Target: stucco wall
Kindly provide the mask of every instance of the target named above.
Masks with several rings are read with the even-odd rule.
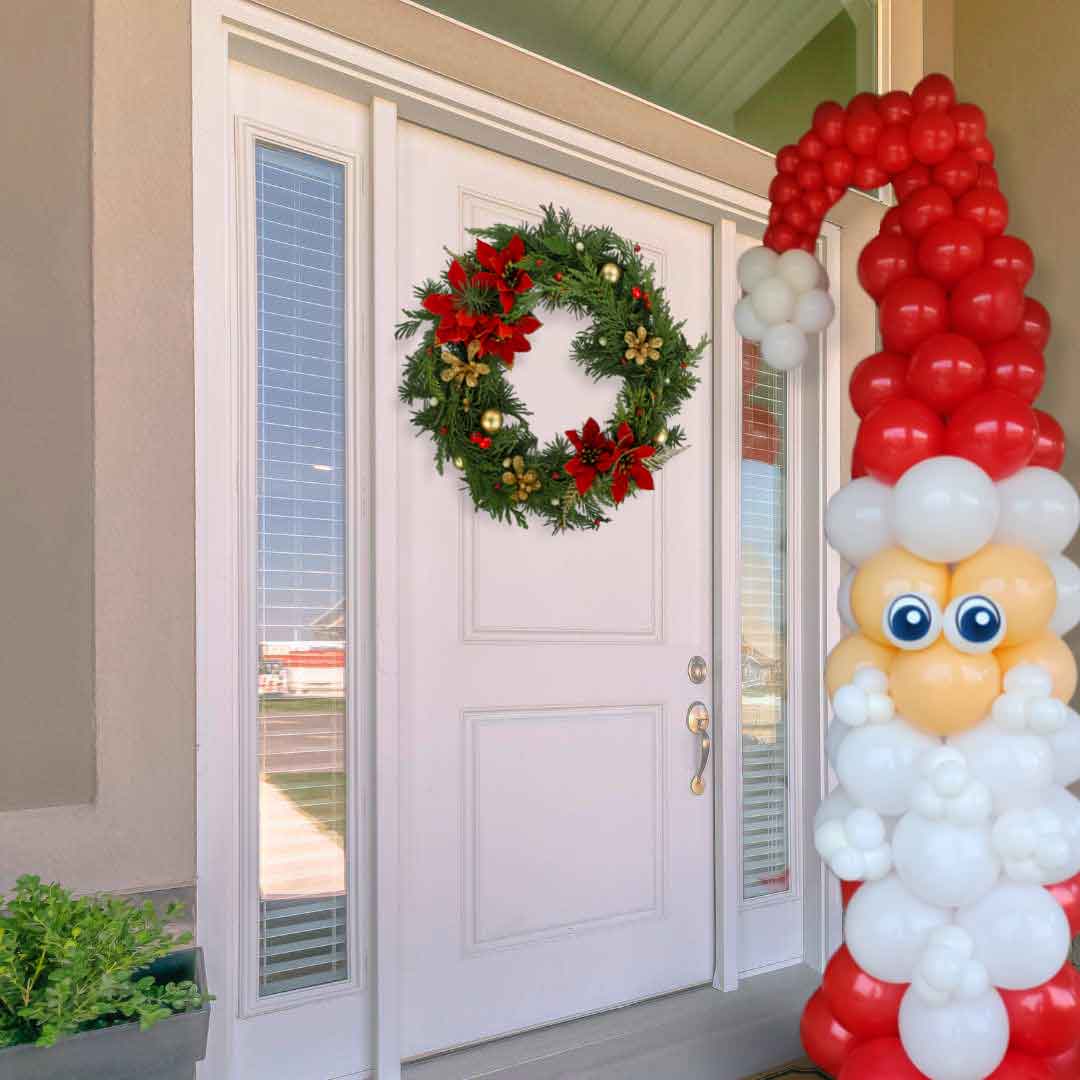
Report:
[[[0,886],[26,870],[61,878],[79,889],[159,887],[192,880],[194,872],[194,515],[189,1],[95,0],[66,0],[62,3],[2,5],[0,107],[21,134],[20,154],[7,154],[0,222],[3,249],[0,320],[5,342],[0,389],[0,435],[5,476],[5,586],[0,651],[5,692],[0,759],[0,807],[66,804],[0,814]]]
[[[1080,34],[1080,12],[1074,0],[956,0],[956,74],[960,95],[986,109],[1003,191],[1010,203],[1009,232],[1024,238],[1034,249],[1037,269],[1027,291],[1048,306],[1054,324],[1046,354],[1047,381],[1039,403],[1053,413],[1065,429],[1069,445],[1064,471],[1074,485],[1080,486],[1080,315],[1076,294],[1080,281],[1080,209],[1071,172],[1077,165],[1080,136],[1079,84],[1075,53]],[[1080,629],[1068,638],[1075,653],[1080,645]],[[1069,555],[1080,560],[1080,543],[1075,541]]]

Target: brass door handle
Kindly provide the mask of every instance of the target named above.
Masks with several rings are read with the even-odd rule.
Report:
[[[700,739],[700,759],[697,772],[693,777],[690,783],[690,791],[696,795],[702,795],[705,790],[705,775],[711,750],[711,739],[708,734],[709,714],[707,706],[701,701],[692,703],[687,712],[687,726],[691,732],[698,735]]]

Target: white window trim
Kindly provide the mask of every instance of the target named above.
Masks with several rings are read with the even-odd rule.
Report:
[[[214,1075],[228,1075],[240,1006],[238,918],[244,893],[240,838],[251,824],[240,817],[237,784],[242,769],[237,728],[241,708],[238,651],[241,629],[236,599],[240,581],[236,475],[242,437],[238,422],[236,374],[230,348],[233,321],[228,276],[230,134],[226,110],[229,49],[281,72],[371,103],[372,223],[372,340],[374,440],[382,459],[377,476],[396,476],[397,370],[392,330],[398,318],[395,271],[396,125],[399,117],[713,224],[719,252],[735,218],[763,226],[769,207],[766,199],[508,102],[244,0],[194,0],[192,13],[197,466],[198,756],[198,925],[219,1003],[209,1057]],[[376,769],[375,994],[378,1076],[390,1080],[400,1076],[398,939],[399,871],[396,698],[397,566],[392,514],[374,519],[378,576],[375,589],[375,759]],[[839,486],[840,322],[825,334],[818,455],[826,494]],[[839,916],[838,898],[821,874],[811,890],[803,957],[813,966],[823,966]],[[738,887],[718,858],[720,941],[717,986],[737,986]],[[840,574],[836,557],[823,555],[820,587],[813,598],[826,637],[821,653],[839,636],[835,618],[827,616]],[[821,739],[804,756],[805,794],[799,800],[804,818],[826,788]],[[738,826],[738,786],[715,783],[718,835],[727,841]],[[718,694],[724,781],[738,756],[730,751],[738,713],[723,708],[723,689]],[[838,282],[839,227],[826,222],[822,234],[833,282]],[[731,342],[729,297],[716,304],[714,341]],[[737,515],[739,482],[721,476],[718,502]],[[731,415],[717,415],[722,444],[739,446],[741,428]],[[737,596],[727,561],[713,588]],[[806,529],[820,529],[821,510],[801,514]],[[742,365],[730,365],[738,383]]]

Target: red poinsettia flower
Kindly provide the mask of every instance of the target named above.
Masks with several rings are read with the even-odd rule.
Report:
[[[464,291],[468,281],[467,273],[455,258],[451,264],[447,274],[452,293],[431,292],[421,300],[423,307],[433,314],[440,316],[440,321],[436,330],[436,340],[441,343],[454,342],[467,342],[472,337],[478,321],[481,317],[469,311],[465,304]]]
[[[532,333],[541,326],[540,321],[530,314],[510,323],[504,321],[496,315],[484,316],[473,338],[479,343],[479,356],[494,354],[509,367],[513,367],[514,355],[519,352],[531,351],[531,345],[524,335]]]
[[[622,502],[628,491],[631,478],[639,489],[654,490],[652,474],[641,462],[654,455],[655,449],[652,445],[633,446],[634,434],[629,425],[624,421],[618,430],[612,481],[612,498],[617,505]]]
[[[533,286],[533,281],[527,272],[519,269],[514,265],[525,256],[524,242],[519,234],[514,234],[508,244],[500,251],[481,240],[477,240],[476,257],[485,272],[474,274],[473,283],[497,289],[504,315],[512,310],[517,295],[523,293]]]
[[[567,430],[565,434],[577,451],[577,455],[566,463],[564,470],[573,477],[579,494],[584,495],[594,482],[598,474],[606,472],[611,468],[616,456],[616,444],[604,435],[595,419],[589,417],[580,434],[573,430]]]

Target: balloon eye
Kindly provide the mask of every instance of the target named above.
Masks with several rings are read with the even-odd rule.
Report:
[[[947,640],[956,648],[967,653],[986,653],[999,645],[1005,634],[1006,627],[1004,614],[995,602],[987,596],[979,594],[970,594],[953,599],[945,611],[945,632]]]
[[[936,640],[941,630],[941,616],[937,604],[933,599],[922,594],[910,593],[895,598],[887,608],[883,620],[884,633],[891,643],[902,649],[913,650],[926,648]]]

